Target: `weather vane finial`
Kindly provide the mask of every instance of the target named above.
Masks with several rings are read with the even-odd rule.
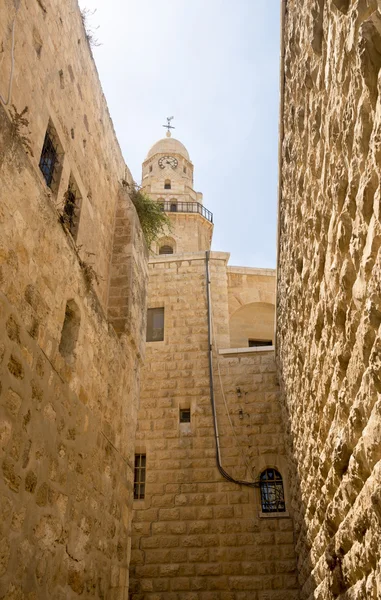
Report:
[[[171,117],[167,117],[167,125],[163,125],[163,127],[167,128],[167,131],[166,136],[168,137],[172,136],[171,135],[170,129],[174,129],[176,127],[172,126],[171,125],[171,121],[172,121],[174,117],[172,115]]]

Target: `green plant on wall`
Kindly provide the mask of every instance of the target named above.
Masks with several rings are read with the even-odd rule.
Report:
[[[151,249],[153,242],[157,240],[160,237],[167,234],[171,229],[171,223],[169,217],[163,210],[162,206],[148,197],[139,187],[136,183],[129,184],[124,179],[123,185],[127,187],[129,195],[136,209],[148,248]]]

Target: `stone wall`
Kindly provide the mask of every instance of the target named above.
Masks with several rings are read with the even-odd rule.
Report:
[[[289,454],[293,458],[292,493],[296,514],[298,566],[302,597],[328,600],[337,598],[374,600],[381,597],[381,450],[381,374],[380,231],[380,145],[381,115],[379,70],[381,66],[381,12],[374,0],[287,0],[285,30],[283,126],[279,229],[280,233],[277,314],[277,353],[287,425]]]
[[[275,270],[244,267],[228,267],[228,290],[229,312],[230,346],[236,348],[247,347],[249,339],[265,340],[274,342],[275,316]]]
[[[126,172],[84,33],[76,2],[21,1],[16,24],[15,69],[13,101],[19,112],[28,104],[29,127],[20,128],[0,104],[0,508],[0,597],[9,600],[65,599],[90,597],[120,600],[127,598],[133,475],[133,455],[140,382],[139,374],[144,348],[147,253],[137,215],[119,182]],[[59,188],[54,192],[47,187],[38,164],[48,118],[52,118],[65,151]],[[71,171],[83,194],[77,242],[60,222],[63,195]],[[0,82],[6,82],[9,72],[9,36],[14,10],[14,3],[7,0],[0,7],[0,33],[4,50],[0,57]],[[128,279],[118,282],[117,277],[126,266]],[[113,279],[112,302],[108,305],[110,275]],[[97,285],[91,265],[101,279]],[[107,308],[115,329],[106,318]],[[120,303],[116,301],[119,283]]]
[[[188,213],[178,214],[169,212],[168,215],[171,223],[171,227],[166,236],[160,239],[154,245],[154,251],[157,255],[162,244],[169,243],[174,249],[174,253],[187,253],[205,251],[210,249],[213,230],[213,224],[206,220],[201,215]],[[184,201],[181,197],[178,201]]]
[[[142,378],[141,405],[139,410],[136,453],[146,453],[147,467],[146,494],[144,500],[134,500],[130,600],[274,600],[297,598],[291,502],[286,498],[288,512],[280,517],[268,518],[261,514],[258,488],[245,487],[225,480],[217,469],[215,442],[209,384],[208,357],[208,327],[204,252],[156,257],[150,260],[148,307],[165,307],[164,341],[147,343],[146,362]],[[216,350],[229,348],[227,253],[212,252],[210,263],[214,332],[214,383],[223,467],[234,477],[256,481],[261,471],[268,466],[276,466],[286,476],[287,469],[273,353],[249,349],[243,353],[225,350],[220,355]],[[234,430],[230,426],[221,392],[216,358]],[[179,423],[179,409],[190,408],[191,423]]]
[[[70,176],[74,177],[81,196],[80,220],[76,242],[81,249],[81,257],[92,264],[99,277],[97,293],[104,309],[107,309],[115,216],[121,179],[130,180],[131,176],[125,164],[118,144],[86,36],[77,0],[68,0],[63,3],[59,0],[4,0],[0,7],[0,68],[1,94],[6,97],[11,65],[11,37],[12,25],[15,17],[15,57],[12,102],[20,114],[27,106],[26,118],[30,123],[19,131],[29,140],[31,162],[36,168],[36,176],[45,182],[38,166],[49,119],[55,128],[61,148],[59,157],[60,173],[54,189],[50,191],[52,203],[61,211]]]

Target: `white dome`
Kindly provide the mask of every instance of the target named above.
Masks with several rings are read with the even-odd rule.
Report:
[[[183,144],[179,141],[171,137],[167,137],[160,140],[153,145],[148,152],[146,160],[151,157],[158,153],[163,154],[179,154],[184,157],[189,161],[190,160],[188,152]]]

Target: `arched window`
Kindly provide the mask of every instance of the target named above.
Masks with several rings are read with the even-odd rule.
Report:
[[[178,209],[177,204],[177,200],[175,199],[171,199],[170,204],[170,212],[177,212]]]
[[[260,480],[261,506],[263,514],[264,513],[285,512],[285,504],[283,482],[282,477],[276,469],[269,468],[261,473]]]
[[[165,179],[164,188],[165,189],[171,189],[171,182],[168,178],[166,181]]]
[[[159,251],[159,255],[169,254],[173,254],[173,248],[169,245],[164,245],[160,247]]]

